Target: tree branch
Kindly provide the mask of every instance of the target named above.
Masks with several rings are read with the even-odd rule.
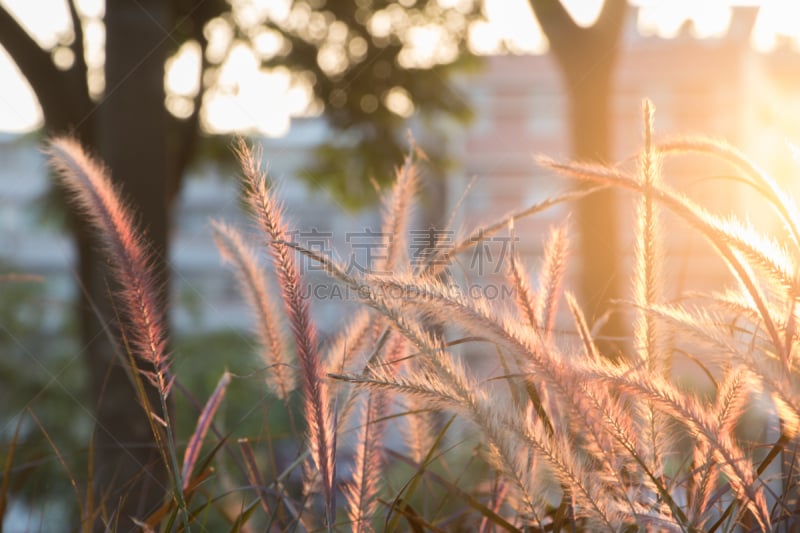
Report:
[[[581,27],[575,23],[560,0],[528,0],[550,45],[550,50],[561,66],[570,84],[579,84],[593,73],[607,71],[600,65],[613,63],[617,46],[625,20],[627,0],[606,0],[596,22],[590,27]]]
[[[564,48],[584,30],[579,26],[575,22],[560,0],[529,0],[529,3],[545,35],[552,46],[553,51]]]
[[[68,0],[67,4],[69,9],[71,21],[73,26],[74,40],[71,47],[75,57],[74,67],[85,79],[88,72],[88,66],[86,62],[84,43],[84,35],[80,18],[75,4],[75,0]],[[88,86],[87,93],[88,95]]]
[[[598,18],[593,27],[597,29],[597,33],[603,37],[599,38],[609,45],[614,45],[621,34],[621,29],[625,22],[627,8],[628,4],[628,0],[605,0],[603,7]]]
[[[594,43],[605,45],[613,45],[621,33],[621,28],[624,24],[628,0],[606,0],[595,23],[587,28],[580,27],[573,19],[560,0],[529,0],[530,5],[545,35],[552,46],[553,52],[561,54],[560,50],[569,47],[574,47],[576,39],[586,39],[590,33]]]
[[[61,74],[51,60],[50,53],[39,46],[10,13],[4,7],[0,6],[0,43],[10,55],[36,94],[45,114],[56,111],[50,108],[55,102],[46,101],[47,88],[57,86],[61,80]]]
[[[60,71],[53,62],[49,51],[41,48],[4,7],[0,6],[0,43],[10,55],[33,90],[44,115],[45,126],[50,132],[63,133],[67,131],[77,134],[83,143],[89,143],[92,139],[92,124],[82,124],[92,105],[88,92],[85,62],[83,54],[82,29],[79,21],[74,18],[76,39],[73,48],[76,54],[76,63],[67,71]],[[69,2],[73,17],[78,17],[71,2]]]

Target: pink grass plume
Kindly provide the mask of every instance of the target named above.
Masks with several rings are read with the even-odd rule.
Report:
[[[169,364],[167,351],[165,319],[158,303],[158,286],[152,272],[150,256],[134,224],[128,208],[123,203],[109,178],[107,170],[84,151],[76,140],[66,137],[57,137],[49,141],[45,151],[61,182],[72,195],[73,199],[88,216],[106,247],[119,284],[119,300],[124,316],[128,323],[124,332],[135,355],[153,366],[155,372],[143,372],[166,396],[172,383],[167,373]]]
[[[281,294],[296,344],[308,431],[309,445],[313,461],[321,477],[328,518],[328,526],[332,526],[335,507],[333,485],[335,477],[334,450],[335,446],[333,418],[328,388],[323,380],[323,370],[319,353],[316,328],[311,320],[307,303],[301,295],[301,275],[288,244],[288,232],[282,217],[281,207],[268,187],[266,176],[260,169],[260,154],[252,149],[240,138],[235,148],[245,178],[246,198],[253,212],[254,219],[264,233],[270,251],[281,290]]]

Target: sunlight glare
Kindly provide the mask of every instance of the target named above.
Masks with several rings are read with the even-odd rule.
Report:
[[[752,35],[751,42],[754,48],[764,54],[777,48],[780,36],[791,40],[795,50],[800,49],[800,26],[798,22],[800,18],[800,3],[795,0],[769,0],[761,8]]]
[[[247,26],[255,24],[261,21],[269,19],[278,22],[284,22],[289,16],[291,9],[292,0],[229,0],[237,15],[237,21],[240,20]]]
[[[20,24],[42,48],[52,48],[62,40],[72,35],[72,29],[66,3],[62,0],[41,0],[37,1],[25,0],[2,0],[3,6],[18,20]]]
[[[399,54],[398,61],[404,68],[424,68],[453,61],[458,54],[458,47],[454,40],[441,26],[433,24],[411,27],[407,32],[408,43]]]
[[[654,35],[667,39],[676,37],[687,21],[692,22],[692,35],[698,38],[708,38],[724,35],[728,28],[732,15],[731,6],[724,0],[707,0],[700,2],[693,0],[675,0],[669,3],[656,1],[640,2],[641,6],[638,19],[639,30],[646,35]]]
[[[165,69],[166,70],[165,81],[167,91],[181,96],[192,96],[196,95],[200,87],[199,81],[201,64],[200,57],[200,45],[195,41],[187,41],[174,56],[167,61]]]
[[[260,62],[251,49],[241,42],[237,42],[233,46],[226,60],[222,66],[219,73],[218,83],[223,87],[228,88],[237,88],[241,85],[243,81],[249,81],[249,77],[259,68]]]
[[[413,114],[414,110],[414,104],[407,91],[401,87],[394,87],[384,95],[384,104],[389,110],[398,115],[407,118]]]
[[[252,28],[256,52],[238,43],[218,74],[220,86],[204,98],[204,120],[211,131],[231,131],[238,128],[263,128],[274,134],[285,130],[289,115],[306,114],[312,98],[310,87],[290,80],[288,73],[268,74],[260,69],[260,62],[286,47],[277,36],[257,27],[258,22],[268,19],[283,23],[303,13],[293,13],[291,0],[231,0],[238,21]],[[469,46],[476,54],[491,54],[506,50],[513,53],[545,53],[547,42],[526,0],[474,0],[483,3],[484,19],[469,27]],[[641,7],[638,24],[643,33],[665,37],[674,37],[687,19],[691,19],[693,36],[717,37],[728,29],[731,17],[731,4],[746,4],[749,0],[631,0],[632,5]],[[415,43],[404,53],[403,64],[419,66],[449,61],[457,52],[457,44],[445,36],[447,32],[432,26],[409,25],[408,14],[398,5],[391,5],[369,17],[368,25],[376,34],[386,36],[404,26]],[[72,32],[65,0],[0,0],[42,46],[51,48],[70,39]],[[0,131],[27,131],[41,125],[41,111],[29,86],[24,82],[7,53],[0,55],[0,75],[4,81],[0,93]],[[796,0],[764,0],[751,38],[755,49],[766,52],[775,49],[781,35],[792,40],[794,47],[800,49],[800,3]],[[83,19],[90,88],[96,98],[102,93],[105,32],[102,17],[105,7],[105,0],[76,0]],[[167,65],[165,84],[173,99],[171,106],[185,114],[187,101],[198,89],[197,72],[200,62],[196,44],[185,46]],[[210,43],[206,57],[213,63],[222,62],[234,36],[230,18],[211,21],[206,30]],[[321,54],[327,70],[336,71],[349,59],[358,58],[364,45],[347,36],[334,54]],[[572,17],[581,25],[591,24],[597,16],[604,0],[563,0]],[[408,112],[408,96],[393,91],[381,96],[385,105],[401,116]],[[467,8],[473,0],[437,0],[442,7]],[[274,125],[267,125],[269,113],[260,108],[271,108],[273,114],[282,113]],[[61,65],[68,66],[67,56],[58,51]],[[267,94],[273,101],[266,106]]]
[[[274,30],[267,28],[262,28],[251,37],[253,47],[261,59],[268,59],[281,52],[285,45],[284,39],[280,33]]]
[[[344,47],[340,44],[328,42],[319,48],[317,55],[317,62],[320,67],[327,75],[332,77],[340,74],[344,72],[348,65],[348,61],[347,54]]]
[[[82,16],[90,18],[95,18],[99,19],[102,18],[105,12],[105,0],[77,0],[77,7]]]
[[[301,87],[291,90],[291,76],[287,69],[277,69],[268,71],[260,67],[260,62],[253,51],[242,43],[236,43],[219,73],[218,86],[210,90],[205,98],[202,114],[203,122],[207,130],[214,133],[229,133],[235,131],[256,131],[268,136],[281,136],[288,131],[290,117],[298,107],[298,98],[306,94]]]
[[[224,60],[231,42],[234,38],[234,31],[230,23],[226,20],[220,17],[216,17],[208,22],[204,28],[204,35],[208,42],[206,49],[206,59],[213,64],[221,63]]]
[[[75,59],[75,55],[71,48],[64,46],[57,46],[52,50],[51,55],[54,64],[61,70],[68,70],[73,66]]]
[[[447,9],[454,8],[463,13],[467,13],[471,8],[473,4],[473,0],[437,0],[437,4],[441,7]],[[475,2],[479,2],[481,0],[474,0]]]
[[[546,52],[547,47],[546,40],[526,0],[486,0],[484,4],[484,13],[488,22],[471,31],[471,37],[475,41],[470,45],[476,50],[485,50],[490,53],[495,53],[502,49],[503,45],[512,53],[520,54],[529,53],[533,54]]]
[[[30,87],[4,49],[0,46],[0,78],[3,82],[0,92],[0,131],[21,133],[33,130],[41,126],[43,122],[42,112]]]
[[[564,0],[565,7],[577,24],[586,27],[591,26],[597,19],[604,4],[604,0]]]

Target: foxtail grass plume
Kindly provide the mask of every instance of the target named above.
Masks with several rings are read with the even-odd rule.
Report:
[[[223,258],[234,266],[241,291],[256,317],[258,338],[260,343],[263,360],[267,368],[266,382],[270,391],[284,401],[288,401],[289,395],[295,388],[296,377],[281,336],[277,313],[270,297],[266,281],[260,271],[255,251],[246,245],[240,232],[227,224],[214,221],[212,227],[217,247]]]
[[[158,303],[158,285],[152,274],[150,256],[133,222],[129,209],[125,206],[111,182],[106,169],[88,155],[75,140],[67,137],[58,137],[50,140],[45,151],[61,182],[72,195],[73,199],[88,216],[106,247],[120,287],[119,301],[127,324],[125,334],[135,355],[153,366],[154,372],[144,373],[165,395],[169,391],[171,383],[168,373],[169,360],[167,352],[165,319]]]
[[[269,188],[266,176],[261,170],[260,153],[251,149],[242,138],[236,144],[235,151],[243,171],[246,193],[246,199],[252,211],[255,221],[263,232],[266,245],[270,251],[281,290],[281,294],[295,340],[299,365],[309,437],[309,445],[314,464],[320,475],[324,493],[329,526],[333,523],[334,500],[333,484],[335,475],[333,414],[329,397],[328,387],[323,378],[323,368],[319,352],[316,329],[310,317],[307,301],[301,295],[301,275],[291,250],[287,245],[288,233],[282,217],[282,210]]]

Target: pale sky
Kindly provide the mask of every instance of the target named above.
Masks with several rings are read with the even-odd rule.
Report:
[[[307,88],[291,84],[286,72],[267,72],[260,69],[257,55],[259,51],[240,46],[235,47],[221,73],[218,90],[208,96],[203,111],[203,120],[207,128],[219,131],[248,130],[274,136],[285,133],[292,117],[306,113],[309,93]],[[758,50],[770,50],[778,33],[792,36],[800,42],[800,2],[793,0],[732,1],[728,0],[634,0],[635,4],[643,6],[639,20],[639,31],[668,38],[674,36],[685,19],[691,19],[699,36],[714,36],[725,32],[730,19],[730,4],[762,4],[754,31],[753,44]],[[470,32],[471,47],[478,53],[496,52],[501,43],[515,53],[544,53],[548,47],[525,0],[484,0],[485,21],[474,26]],[[0,131],[19,132],[31,131],[41,125],[41,112],[32,92],[4,50],[0,49]],[[65,0],[0,0],[23,24],[39,43],[49,48],[69,40],[71,30]],[[197,89],[198,47],[186,46],[169,62],[166,81],[170,96],[166,104],[172,112],[179,115],[191,110],[190,97]],[[85,28],[89,64],[98,68],[102,65],[103,26],[101,22],[104,0],[77,0],[81,14],[88,21]],[[414,57],[421,61],[436,59],[432,56],[445,50],[435,29],[419,28],[415,33]],[[603,0],[563,0],[578,23],[589,24],[595,18]],[[268,11],[279,16],[287,0],[235,0],[240,16],[245,17],[253,11]],[[411,104],[404,94],[390,94],[386,106],[400,114],[409,113]],[[255,40],[256,46],[267,51],[274,41],[266,31]],[[72,58],[67,47],[56,50],[55,59],[68,64]],[[102,76],[90,77],[90,85],[99,93],[102,89]],[[455,4],[460,0],[438,0],[442,4]],[[264,101],[274,102],[269,106],[263,106]]]

